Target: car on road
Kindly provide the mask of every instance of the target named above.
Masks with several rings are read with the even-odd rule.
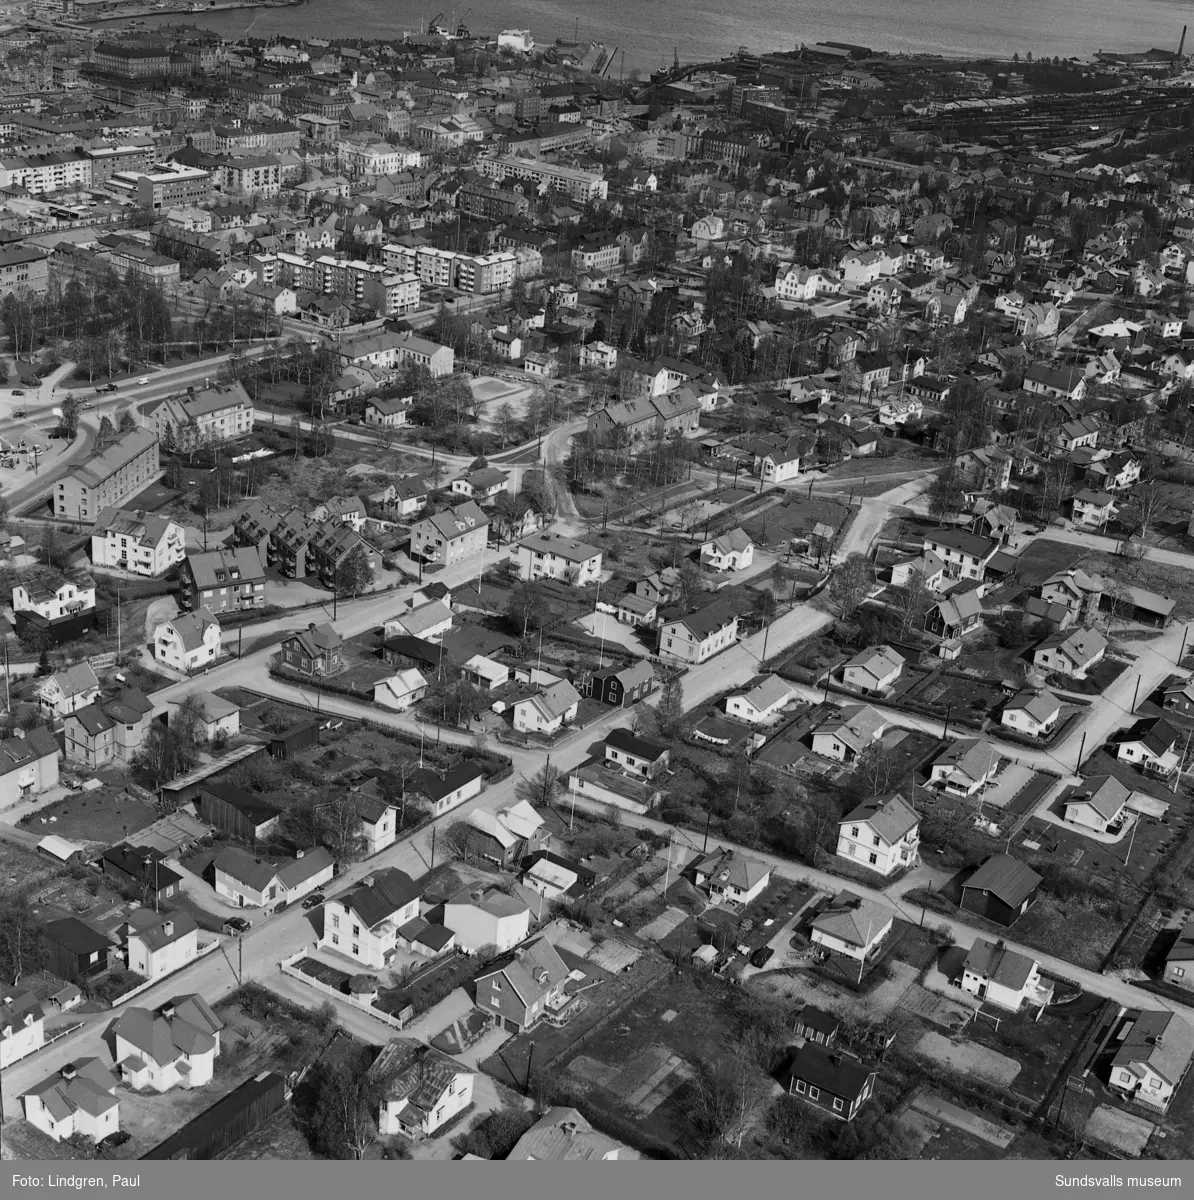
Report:
[[[322,892],[315,892],[305,898],[302,903],[303,910],[309,910],[324,904],[326,898]]]
[[[222,927],[223,932],[227,934],[243,936],[251,927],[251,922],[245,918],[237,917],[233,917],[226,920]]]
[[[775,952],[773,948],[768,946],[764,946],[755,951],[751,956],[749,961],[751,965],[757,968],[761,968],[765,966],[773,956]]]
[[[230,355],[231,360],[238,360],[243,358],[244,356],[242,352],[235,352]]]
[[[144,386],[150,383],[150,377],[146,376],[139,379],[137,381],[138,386]]]
[[[11,394],[14,396],[24,396],[27,394],[25,390],[21,389],[13,389]]]
[[[96,393],[100,394],[117,392],[119,389],[117,383],[108,383],[95,388]]]

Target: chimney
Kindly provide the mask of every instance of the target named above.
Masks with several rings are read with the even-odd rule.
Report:
[[[1187,31],[1187,26],[1183,24],[1183,28],[1177,54],[1179,60],[1183,55],[1184,44]]]
[[[296,852],[296,859],[302,859],[305,854],[305,849],[298,849]]]
[[[70,1080],[76,1078],[76,1065],[72,1062],[64,1065],[61,1069],[61,1077],[65,1080]]]
[[[166,937],[172,937],[174,933],[174,923],[171,919],[163,924],[163,932]]]
[[[313,633],[316,629],[316,626],[314,622],[308,622],[308,630]]]
[[[13,727],[12,733],[14,737],[23,740],[25,737],[25,730],[19,727]]]

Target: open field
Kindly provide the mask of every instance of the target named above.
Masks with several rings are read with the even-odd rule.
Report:
[[[37,810],[24,825],[40,835],[52,833],[74,841],[110,845],[121,842],[155,820],[158,815],[153,807],[120,791],[107,790],[74,793],[59,801]]]

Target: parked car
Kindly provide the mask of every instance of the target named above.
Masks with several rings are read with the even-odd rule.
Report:
[[[21,389],[13,389],[12,394],[14,396],[24,396],[27,394],[25,390]]]
[[[95,1150],[96,1157],[102,1157],[131,1141],[131,1134],[124,1130],[118,1130],[101,1139],[96,1145]]]
[[[322,892],[315,892],[305,898],[302,903],[303,910],[309,910],[324,904],[326,898]]]
[[[240,917],[232,917],[225,921],[222,928],[223,932],[230,935],[237,935],[242,936],[251,928],[251,921]]]
[[[750,958],[750,964],[757,968],[761,968],[765,966],[774,955],[774,949],[768,946],[764,946],[755,951]]]

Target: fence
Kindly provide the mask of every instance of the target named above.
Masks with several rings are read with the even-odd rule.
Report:
[[[115,1008],[124,1004],[173,975],[219,949],[222,942],[217,938],[212,941],[198,946],[195,958],[179,965],[175,970],[148,980],[144,983],[118,997],[111,1002],[111,1006]]]
[[[297,980],[303,984],[349,1005],[400,1031],[404,1026],[401,1020],[378,1009],[371,1003],[360,1000],[294,968],[293,963],[308,957],[307,951],[301,950],[278,963],[282,973]]]

